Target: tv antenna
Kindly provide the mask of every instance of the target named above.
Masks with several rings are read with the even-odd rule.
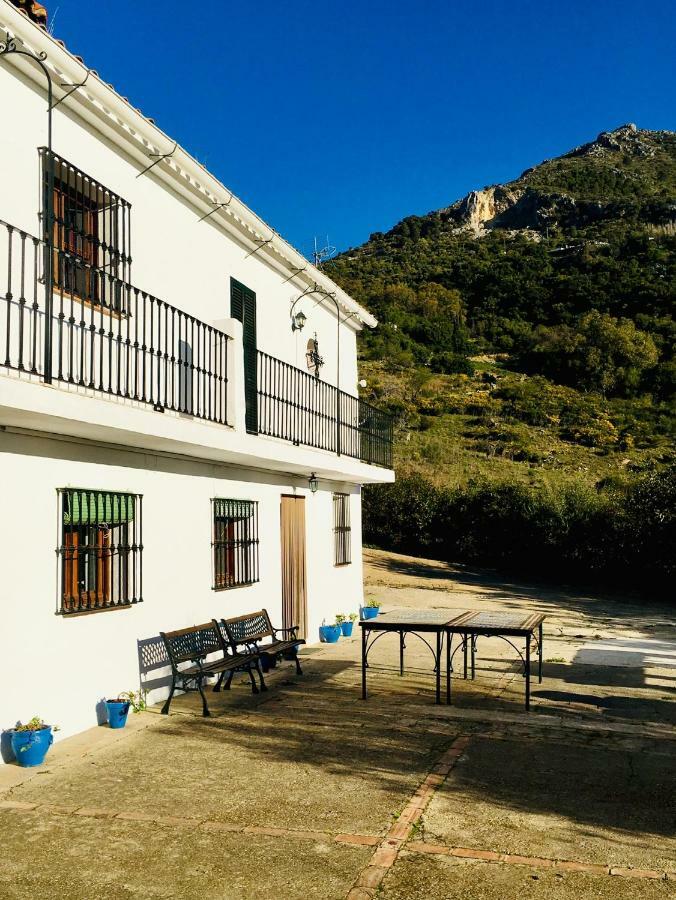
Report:
[[[314,238],[314,250],[312,254],[312,257],[315,267],[320,268],[323,262],[331,258],[336,252],[336,247],[331,245],[327,234],[326,243],[323,247],[319,247],[318,244],[317,237]]]

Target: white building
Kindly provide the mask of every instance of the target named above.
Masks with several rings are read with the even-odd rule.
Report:
[[[0,167],[3,174],[0,207],[0,589],[4,613],[0,673],[0,728],[37,715],[61,725],[61,737],[96,724],[100,699],[145,684],[153,702],[167,693],[158,633],[266,607],[274,623],[300,623],[309,642],[318,641],[318,626],[338,613],[356,611],[362,598],[360,487],[367,483],[392,481],[390,420],[357,398],[356,336],[360,328],[376,326],[373,317],[307,261],[186,152],[13,4],[0,0]],[[54,93],[48,114],[48,83]]]

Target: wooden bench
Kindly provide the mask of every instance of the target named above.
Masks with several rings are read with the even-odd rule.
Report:
[[[248,652],[276,657],[287,653],[295,663],[297,674],[303,674],[298,656],[298,645],[305,644],[305,640],[298,637],[298,626],[277,629],[272,626],[267,610],[263,609],[258,611],[227,619],[221,619],[219,623],[213,622],[224,629],[232,649],[236,652],[238,647],[245,647]]]
[[[172,683],[169,695],[162,708],[162,714],[168,714],[171,701],[177,687],[185,691],[199,691],[203,704],[203,715],[207,718],[210,714],[203,688],[203,681],[210,676],[219,676],[214,691],[219,690],[227,672],[228,675],[228,689],[235,671],[245,671],[249,674],[253,693],[260,692],[254,677],[254,669],[260,678],[261,691],[266,689],[259,663],[259,655],[255,649],[251,649],[244,653],[239,653],[223,636],[221,629],[213,621],[208,623],[178,630],[160,633],[167,651],[172,670]],[[212,653],[220,653],[220,656],[212,660],[205,660]]]

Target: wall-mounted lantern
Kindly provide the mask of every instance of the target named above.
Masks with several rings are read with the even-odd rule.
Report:
[[[301,309],[295,316],[292,316],[292,331],[302,331],[306,322],[306,316]]]
[[[319,482],[317,477],[315,473],[313,472],[308,480],[309,485],[310,489],[313,494],[317,492]]]

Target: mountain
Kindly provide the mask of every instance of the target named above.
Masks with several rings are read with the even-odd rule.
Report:
[[[565,155],[527,170],[515,181],[473,192],[438,214],[478,237],[495,228],[526,233],[537,241],[553,227],[564,231],[622,219],[662,226],[673,225],[676,218],[676,133],[640,130],[631,123],[610,132],[603,132],[593,141],[576,148]]]
[[[661,465],[673,458],[676,329],[672,312],[676,295],[676,133],[623,125],[557,158],[544,161],[510,182],[477,189],[446,207],[423,216],[412,216],[325,264],[327,273],[379,316],[379,329],[361,336],[361,364],[370,397],[396,413],[399,469],[420,470],[435,480],[460,481],[475,474],[489,477],[531,479],[548,475],[584,476],[595,483],[609,476]]]

